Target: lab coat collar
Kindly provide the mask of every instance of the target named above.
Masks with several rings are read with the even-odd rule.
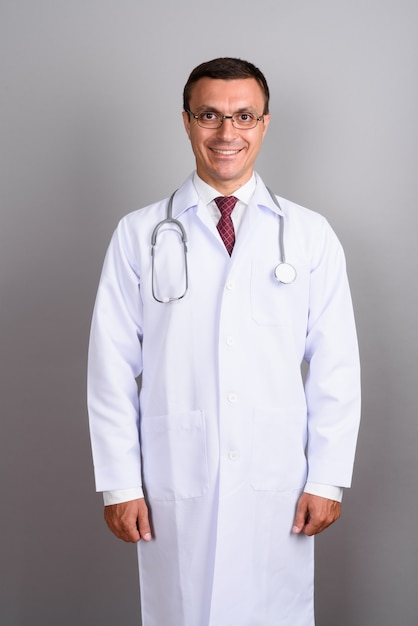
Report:
[[[252,201],[256,203],[260,208],[262,207],[270,210],[278,215],[283,216],[284,214],[282,209],[275,203],[270,194],[268,189],[259,175],[256,172],[256,189]]]
[[[199,197],[193,182],[193,174],[191,174],[176,192],[173,199],[172,214],[173,218],[178,219],[179,216],[189,210],[197,207],[199,202]]]
[[[193,181],[193,172],[176,192],[173,199],[172,216],[176,219],[187,211],[194,208],[196,209],[199,203],[199,197]],[[255,172],[256,180],[256,186],[254,194],[250,201],[250,204],[254,203],[261,207],[268,209],[279,215],[283,215],[282,209],[277,206],[273,200],[267,188],[259,175]]]

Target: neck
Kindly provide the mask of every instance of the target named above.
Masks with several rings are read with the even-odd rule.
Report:
[[[246,177],[241,179],[227,180],[212,179],[211,177],[203,175],[197,169],[197,173],[200,178],[214,189],[224,196],[231,196],[251,179],[253,172],[252,172]]]

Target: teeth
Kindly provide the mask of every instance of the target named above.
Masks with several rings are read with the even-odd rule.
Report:
[[[238,150],[225,150],[213,149],[213,151],[220,154],[229,155],[237,154],[240,151]]]

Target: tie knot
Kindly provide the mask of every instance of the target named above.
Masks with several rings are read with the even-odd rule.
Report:
[[[229,216],[234,208],[236,203],[239,200],[233,196],[221,196],[214,199],[221,213],[222,217]]]

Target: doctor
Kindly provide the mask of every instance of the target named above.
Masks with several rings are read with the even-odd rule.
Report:
[[[313,626],[313,537],[339,518],[342,489],[350,486],[359,420],[359,367],[356,335],[343,251],[329,224],[319,215],[271,194],[253,168],[270,121],[268,87],[262,72],[249,62],[221,57],[194,68],[185,87],[183,120],[196,160],[196,170],[172,198],[172,218],[167,221],[168,199],[127,215],[117,227],[106,256],[93,316],[89,354],[89,414],[97,490],[104,492],[106,524],[118,537],[138,545],[142,626]],[[278,281],[274,271],[284,254],[294,274],[285,282]],[[233,197],[231,214],[221,205],[220,196]],[[303,360],[309,365],[305,382],[300,373]],[[136,379],[142,375],[139,399]]]

